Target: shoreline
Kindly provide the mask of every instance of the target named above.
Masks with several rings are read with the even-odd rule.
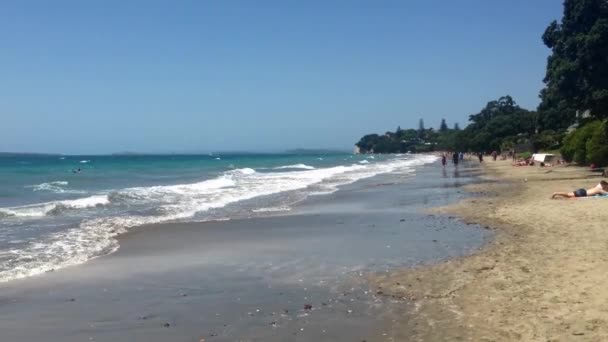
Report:
[[[465,222],[479,224],[495,231],[495,238],[477,253],[433,265],[399,270],[386,275],[371,276],[370,283],[374,291],[381,291],[383,295],[401,299],[414,305],[413,312],[394,326],[395,340],[430,341],[448,340],[489,341],[525,340],[530,341],[608,340],[608,292],[605,288],[605,275],[608,271],[608,255],[604,251],[608,243],[604,227],[608,221],[607,202],[600,199],[576,200],[549,200],[550,193],[595,184],[602,178],[582,168],[572,167],[512,167],[508,161],[485,161],[484,168],[488,178],[494,182],[466,186],[468,192],[481,194],[433,211],[458,217]]]
[[[343,186],[337,192],[300,202],[290,214],[246,219],[198,223],[171,223],[146,226],[119,237],[121,248],[115,253],[92,260],[88,263],[29,278],[0,284],[0,329],[10,341],[46,340],[51,341],[130,341],[137,339],[149,341],[236,340],[266,341],[303,340],[336,341],[396,341],[384,323],[407,312],[407,307],[384,299],[368,289],[367,271],[384,272],[406,266],[430,264],[475,251],[489,240],[492,234],[447,217],[421,214],[422,208],[453,203],[465,196],[458,186],[477,181],[477,168],[448,169],[442,176],[442,170],[434,164],[420,167],[415,174],[391,174],[381,175]]]

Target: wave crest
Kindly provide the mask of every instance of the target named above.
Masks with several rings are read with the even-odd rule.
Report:
[[[48,216],[60,214],[68,210],[77,209],[93,208],[106,205],[110,203],[108,196],[104,195],[97,195],[78,199],[43,203],[38,204],[7,208],[0,208],[0,217],[27,217],[31,218]]]
[[[299,169],[312,170],[316,169],[315,167],[304,164],[294,164],[292,165],[288,165],[276,167],[274,169],[278,170],[285,169]]]

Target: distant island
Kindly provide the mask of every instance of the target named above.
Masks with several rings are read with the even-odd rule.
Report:
[[[350,152],[345,150],[329,149],[311,149],[300,148],[296,149],[286,150],[285,153],[292,154],[339,154],[343,153],[348,152]]]
[[[23,152],[0,152],[0,157],[18,157],[39,156],[47,156],[51,157],[58,156],[62,156],[62,154],[43,153]]]

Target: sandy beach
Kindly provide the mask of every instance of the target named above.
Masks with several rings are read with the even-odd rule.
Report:
[[[431,266],[404,270],[373,278],[373,287],[387,296],[404,299],[415,306],[414,312],[395,326],[395,341],[608,341],[608,291],[605,284],[608,271],[607,199],[603,198],[550,200],[553,191],[572,191],[581,187],[589,188],[597,184],[601,178],[599,174],[577,167],[512,167],[509,161],[487,161],[484,166],[488,178],[494,182],[467,186],[467,190],[479,196],[435,210],[489,227],[496,232],[496,239],[480,253]]]
[[[120,251],[82,265],[0,285],[0,328],[7,341],[340,341],[573,341],[600,341],[608,339],[608,294],[603,283],[608,267],[604,229],[606,199],[550,200],[551,193],[596,185],[600,175],[578,167],[512,167],[509,162],[487,162],[481,167],[475,162],[460,166],[458,170],[430,165],[420,168],[415,175],[383,175],[346,186],[332,195],[316,197],[298,204],[292,212],[247,219],[200,223],[175,223],[146,226],[120,237]]]

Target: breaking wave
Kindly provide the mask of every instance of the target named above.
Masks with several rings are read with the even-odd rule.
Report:
[[[304,164],[295,164],[293,165],[288,165],[276,167],[274,169],[278,170],[285,169],[300,169],[311,170],[315,169],[315,167]]]
[[[69,215],[83,211],[87,213],[76,227],[46,235],[43,240],[17,245],[12,249],[0,252],[0,282],[33,275],[60,268],[85,262],[92,258],[115,251],[118,247],[116,235],[125,232],[130,228],[144,225],[192,218],[195,214],[253,198],[297,190],[311,195],[336,191],[340,185],[347,184],[382,173],[413,171],[413,167],[434,161],[437,157],[420,155],[415,157],[399,158],[375,163],[346,165],[316,169],[309,169],[306,164],[286,165],[285,169],[299,167],[296,171],[259,173],[249,167],[227,171],[214,178],[188,184],[124,188],[77,199],[59,201],[9,208],[0,208],[0,220],[41,218],[46,216]],[[275,207],[265,207],[251,210],[255,212],[288,211],[289,207],[279,205]],[[145,208],[136,212],[132,208]]]
[[[35,185],[24,186],[31,189],[36,192],[41,191],[46,191],[55,193],[76,194],[81,194],[86,192],[80,190],[70,189],[64,188],[70,184],[66,181],[55,181],[51,182],[48,182]]]

